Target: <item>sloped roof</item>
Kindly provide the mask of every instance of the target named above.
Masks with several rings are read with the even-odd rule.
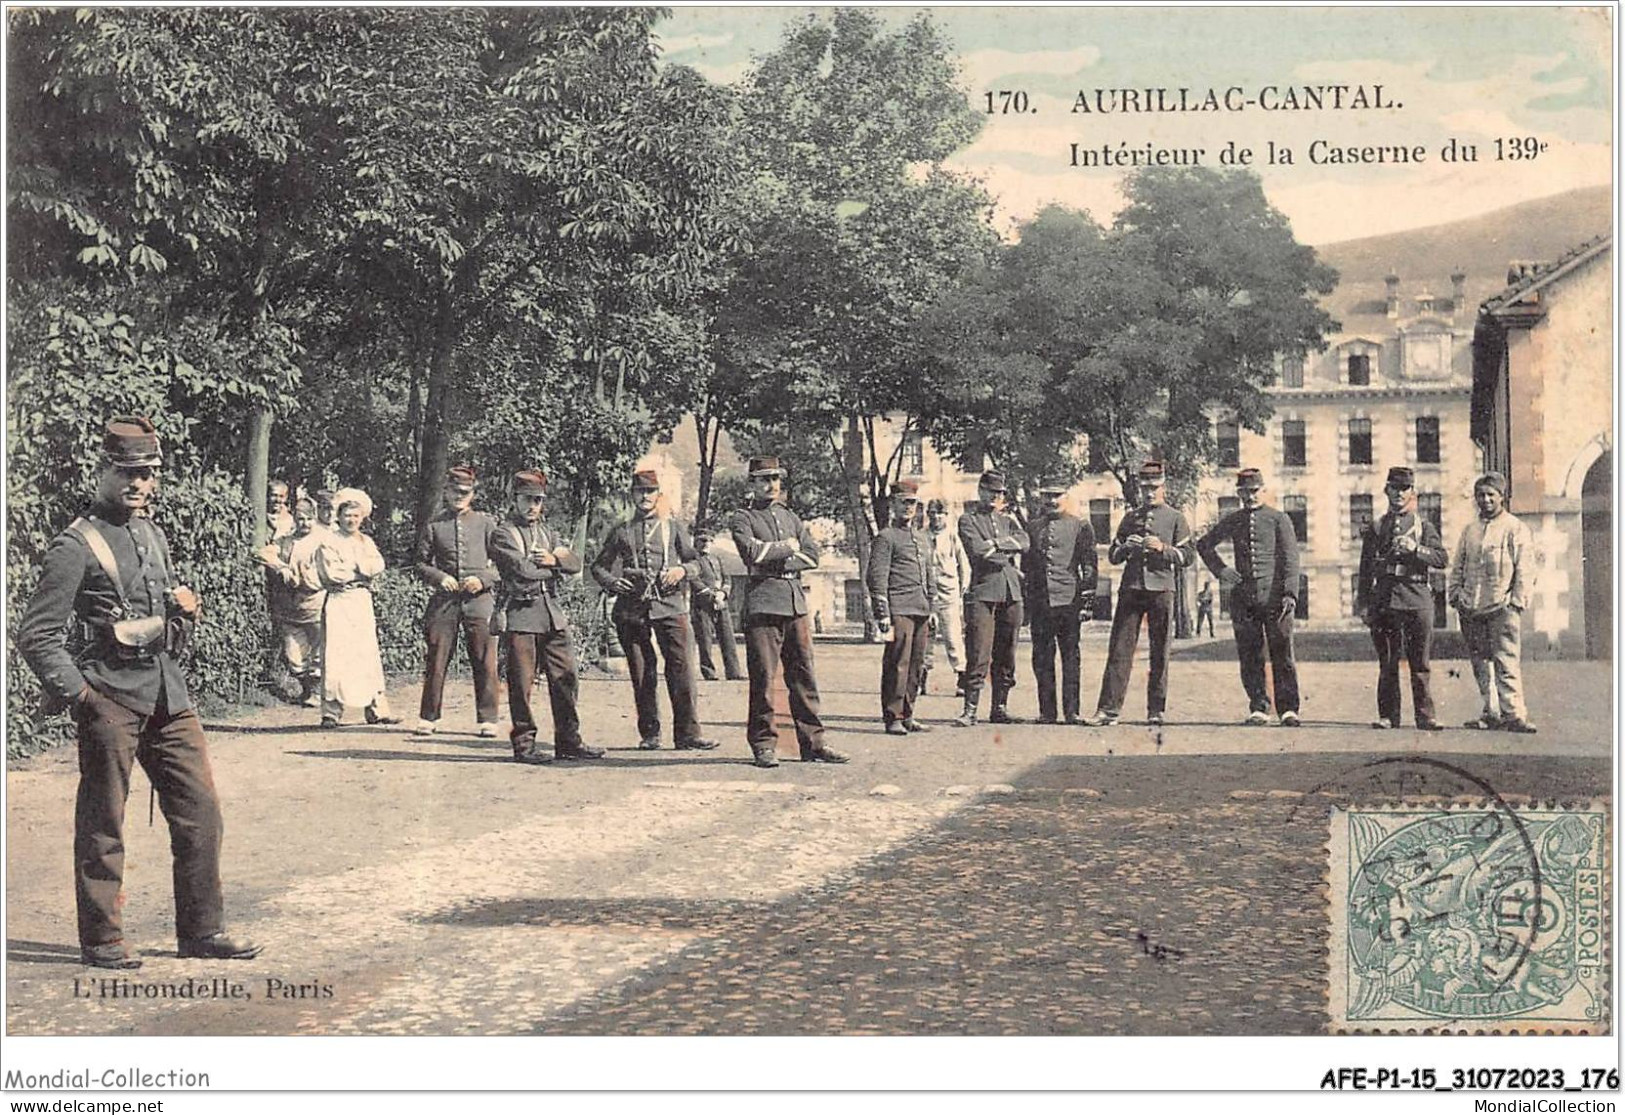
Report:
[[[1505,308],[1516,303],[1561,277],[1569,271],[1611,247],[1612,233],[1608,232],[1593,238],[1571,249],[1552,262],[1528,268],[1514,279],[1509,274],[1510,284],[1483,302],[1480,308],[1481,313],[1492,315]]]

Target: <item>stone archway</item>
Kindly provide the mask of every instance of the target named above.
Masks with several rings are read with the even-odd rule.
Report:
[[[1598,456],[1585,474],[1581,487],[1581,517],[1585,651],[1587,658],[1611,660],[1613,631],[1612,512],[1612,453],[1610,449]]]

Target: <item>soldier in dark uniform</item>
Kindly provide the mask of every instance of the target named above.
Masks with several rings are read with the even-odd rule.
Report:
[[[739,663],[732,611],[729,601],[730,581],[719,556],[709,551],[713,533],[710,528],[701,528],[694,533],[700,573],[692,598],[694,627],[701,675],[707,680],[715,680],[716,674],[712,650],[713,642],[719,646],[727,680],[744,680],[746,676]]]
[[[914,718],[914,704],[919,692],[930,631],[936,584],[932,539],[914,525],[919,505],[918,483],[905,479],[897,483],[891,498],[893,523],[877,535],[872,546],[867,581],[873,612],[886,641],[881,670],[881,700],[886,733],[898,736],[931,731]]]
[[[732,536],[748,575],[744,609],[746,654],[750,685],[747,737],[757,766],[770,768],[778,765],[771,689],[782,662],[791,713],[803,761],[845,763],[849,757],[823,743],[824,729],[819,713],[820,700],[814,673],[812,634],[805,592],[800,581],[800,572],[817,567],[821,551],[802,521],[781,503],[783,472],[776,457],[752,457],[749,464],[752,504],[733,515]]]
[[[134,969],[142,962],[129,956],[122,930],[123,824],[132,765],[139,760],[154,788],[170,830],[178,952],[182,958],[250,959],[260,948],[225,933],[219,871],[222,821],[205,739],[176,656],[199,612],[196,593],[176,580],[164,534],[151,522],[149,505],[157,486],[162,451],[152,423],[145,418],[121,417],[109,422],[103,442],[104,464],[92,509],[53,541],[44,559],[41,579],[18,629],[18,646],[44,686],[47,712],[70,709],[77,728],[80,777],[75,810],[74,870],[82,962],[101,968]],[[76,620],[84,649],[76,656],[69,648],[69,623]]]
[[[1300,563],[1297,536],[1290,516],[1262,502],[1263,478],[1259,469],[1246,468],[1237,473],[1237,493],[1242,507],[1221,519],[1196,545],[1200,557],[1223,584],[1231,589],[1231,615],[1242,681],[1249,703],[1247,725],[1267,725],[1270,706],[1264,662],[1266,644],[1272,672],[1276,712],[1283,727],[1299,728],[1299,695],[1292,641]],[[1231,542],[1234,565],[1225,565],[1217,550],[1219,543]]]
[[[1389,469],[1385,490],[1390,510],[1362,530],[1355,610],[1371,631],[1379,661],[1378,716],[1371,727],[1385,729],[1399,726],[1401,710],[1399,664],[1402,654],[1409,666],[1416,727],[1425,731],[1443,730],[1437,721],[1430,692],[1430,647],[1434,608],[1429,571],[1446,567],[1449,557],[1435,527],[1418,513],[1413,469],[1400,466]]]
[[[963,711],[952,723],[963,728],[976,724],[981,688],[991,672],[992,692],[990,723],[1019,723],[1007,710],[1008,693],[1015,687],[1015,645],[1023,617],[1023,586],[1019,563],[1031,544],[1027,534],[1013,517],[1005,513],[1007,488],[1002,473],[986,470],[979,479],[979,504],[961,517],[957,528],[971,567],[971,579],[965,599],[967,658]]]
[[[1062,681],[1060,710],[1068,724],[1080,723],[1080,624],[1092,615],[1098,568],[1095,537],[1089,523],[1060,509],[1066,486],[1056,481],[1040,486],[1044,512],[1028,526],[1030,544],[1025,563],[1025,608],[1031,625],[1032,665],[1037,687],[1041,723],[1057,723],[1055,659],[1059,649]]]
[[[417,735],[432,735],[439,727],[446,674],[461,628],[474,678],[477,735],[494,739],[498,733],[497,656],[490,624],[495,605],[492,591],[499,577],[489,549],[498,524],[487,512],[472,510],[477,475],[470,465],[457,465],[448,470],[443,492],[443,509],[428,525],[418,545],[416,572],[434,591],[427,606],[424,621],[427,651]]]
[[[1139,471],[1140,505],[1122,518],[1107,555],[1113,564],[1126,564],[1113,621],[1107,660],[1092,726],[1109,726],[1117,723],[1126,693],[1142,620],[1149,629],[1150,655],[1147,701],[1149,723],[1162,724],[1167,701],[1168,638],[1173,609],[1176,580],[1195,559],[1189,526],[1183,515],[1165,502],[1165,477],[1162,462],[1147,461]]]
[[[537,725],[530,700],[539,664],[546,677],[552,710],[554,743],[551,756],[563,760],[602,758],[604,750],[583,744],[577,710],[578,674],[567,618],[556,597],[562,578],[582,572],[582,561],[545,521],[546,476],[538,470],[516,473],[513,515],[492,536],[491,555],[499,568],[504,589],[500,600],[508,658],[508,694],[514,759],[519,762],[533,764],[549,762],[550,754],[537,743]]]
[[[677,750],[710,750],[718,743],[703,737],[698,716],[693,664],[690,660],[689,587],[700,579],[698,556],[685,529],[674,517],[657,514],[661,486],[656,472],[650,469],[634,472],[631,489],[637,508],[633,518],[610,531],[592,567],[592,575],[603,590],[616,596],[611,616],[626,657],[636,703],[641,750],[657,750],[661,745],[655,642],[659,644],[674,725],[674,743]]]

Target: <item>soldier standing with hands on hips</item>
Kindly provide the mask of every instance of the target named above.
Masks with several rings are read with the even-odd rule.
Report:
[[[877,535],[872,546],[867,582],[873,610],[886,642],[881,669],[881,698],[885,732],[894,736],[931,731],[914,718],[914,706],[919,690],[932,619],[932,604],[936,589],[931,540],[914,523],[919,505],[917,482],[904,479],[894,487],[891,498],[892,524]]]
[[[439,728],[445,679],[460,627],[463,633],[474,680],[476,703],[476,733],[482,738],[495,738],[498,732],[497,671],[495,644],[490,625],[495,605],[492,590],[499,577],[489,549],[497,524],[489,514],[472,509],[476,480],[474,468],[465,464],[449,468],[443,490],[443,510],[428,525],[419,543],[417,572],[434,590],[425,612],[426,662],[419,721],[414,734],[431,735]]]
[[[1378,714],[1371,727],[1384,730],[1399,726],[1401,709],[1399,665],[1402,656],[1408,661],[1416,727],[1424,731],[1440,731],[1430,690],[1430,644],[1434,608],[1429,571],[1444,568],[1449,559],[1436,528],[1418,513],[1413,469],[1397,465],[1389,470],[1385,491],[1390,510],[1363,529],[1355,609],[1370,629],[1379,661]]]
[[[771,688],[782,664],[802,762],[846,763],[848,756],[824,744],[818,688],[814,674],[812,632],[805,592],[800,579],[802,571],[818,567],[820,548],[798,516],[782,504],[784,472],[777,457],[762,456],[749,459],[750,505],[734,514],[731,534],[749,576],[743,609],[750,690],[747,738],[757,767],[778,767]]]
[[[1167,698],[1168,643],[1177,577],[1195,561],[1190,529],[1183,515],[1165,502],[1165,469],[1160,461],[1144,461],[1138,475],[1140,504],[1122,518],[1107,555],[1113,564],[1126,564],[1113,621],[1106,665],[1092,726],[1112,726],[1120,719],[1142,620],[1149,629],[1150,657],[1147,697],[1148,721],[1155,726],[1163,722]]]
[[[1299,695],[1292,640],[1300,562],[1296,533],[1289,515],[1262,502],[1263,480],[1260,469],[1248,468],[1238,471],[1236,485],[1241,507],[1225,516],[1196,544],[1199,555],[1221,583],[1231,589],[1231,616],[1243,687],[1250,704],[1244,723],[1256,726],[1268,724],[1269,701],[1263,656],[1267,645],[1274,686],[1275,710],[1283,727],[1299,728]],[[1225,565],[1217,550],[1219,542],[1231,542],[1234,566]]]
[[[582,572],[582,562],[545,520],[546,475],[528,469],[514,474],[514,512],[493,536],[491,553],[502,575],[502,625],[508,653],[508,691],[511,726],[510,735],[515,761],[529,764],[603,757],[603,750],[583,744],[577,710],[578,674],[567,617],[557,599],[558,586],[564,577]],[[552,713],[554,744],[551,755],[537,743],[538,728],[531,701],[538,665],[546,676]]]
[[[658,750],[662,745],[654,642],[659,642],[674,725],[674,743],[676,750],[710,750],[718,743],[703,737],[697,714],[696,687],[690,658],[689,586],[699,578],[698,556],[683,526],[671,516],[659,514],[660,483],[653,468],[634,472],[631,489],[636,508],[633,518],[610,531],[592,567],[593,577],[605,591],[616,596],[612,616],[626,659],[636,702],[640,750]]]
[[[1015,684],[1015,646],[1023,616],[1023,586],[1019,563],[1031,544],[1027,534],[1007,511],[1007,487],[1002,473],[990,470],[981,475],[978,486],[979,506],[961,517],[957,530],[971,565],[971,580],[965,599],[967,656],[963,711],[952,723],[964,728],[976,725],[981,688],[991,672],[993,694],[989,722],[1003,724],[1021,722],[1008,713],[1006,701]]]
[[[81,962],[99,968],[130,970],[143,963],[129,954],[123,935],[124,822],[132,765],[140,761],[156,793],[170,832],[178,954],[183,959],[252,959],[261,949],[225,933],[219,868],[223,823],[204,735],[177,658],[199,615],[199,598],[175,578],[166,538],[149,517],[163,455],[154,425],[144,417],[117,417],[108,424],[103,441],[103,465],[92,509],[53,541],[44,558],[42,576],[17,631],[19,649],[44,686],[48,713],[70,708],[77,729],[80,778],[75,809],[74,870]],[[68,643],[69,621],[77,621],[84,649],[75,656]]]

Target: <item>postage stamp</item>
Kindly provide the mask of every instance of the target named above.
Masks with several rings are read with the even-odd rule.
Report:
[[[1514,809],[1496,798],[1469,805],[1402,805],[1332,809],[1329,849],[1329,1027],[1334,1032],[1524,1032],[1607,1033],[1610,978],[1606,804]]]

